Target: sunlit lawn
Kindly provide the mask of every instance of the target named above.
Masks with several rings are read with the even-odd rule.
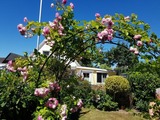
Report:
[[[133,112],[128,112],[120,110],[121,111],[111,111],[113,112],[100,111],[96,109],[83,109],[81,113],[80,118],[79,120],[146,120],[144,119],[143,118],[139,116],[133,115]]]

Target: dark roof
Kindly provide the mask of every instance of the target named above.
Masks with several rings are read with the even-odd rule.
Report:
[[[2,63],[6,63],[11,60],[14,61],[15,59],[16,58],[23,57],[23,56],[13,53],[9,53],[6,58],[2,61]]]

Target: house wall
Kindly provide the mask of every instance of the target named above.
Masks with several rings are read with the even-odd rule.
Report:
[[[93,85],[102,84],[104,83],[97,83],[97,73],[108,73],[108,71],[104,69],[94,68],[88,67],[84,67],[80,66],[78,62],[76,61],[75,61],[71,63],[70,62],[71,70],[78,74],[80,76],[84,74],[82,73],[89,73],[89,80],[88,81]],[[44,41],[40,44],[39,51],[42,55],[44,50],[45,52],[48,51],[49,52],[51,48],[50,46],[46,45]]]
[[[45,44],[39,49],[39,51],[42,55],[43,53],[43,51],[50,51],[51,47]]]

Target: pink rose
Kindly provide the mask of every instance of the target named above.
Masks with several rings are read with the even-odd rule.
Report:
[[[36,96],[43,97],[44,97],[51,91],[47,88],[36,88],[34,92],[34,95]]]
[[[45,120],[42,118],[43,117],[39,115],[37,119],[38,120]]]
[[[49,34],[50,32],[50,28],[47,26],[43,28],[43,33],[41,33],[45,36]]]
[[[24,22],[28,22],[28,21],[27,17],[24,17]]]
[[[72,3],[70,3],[70,6],[73,10],[74,8],[74,4]]]
[[[99,15],[101,14],[97,13],[96,12],[95,17],[99,18],[101,16]]]
[[[142,41],[137,41],[137,46],[142,46],[143,45]]]
[[[23,24],[18,24],[17,26],[18,30],[22,29],[23,28]]]
[[[64,4],[65,5],[67,1],[68,0],[62,0],[62,4]]]
[[[49,98],[45,105],[50,108],[53,109],[55,109],[58,105],[58,100],[55,98]]]
[[[136,40],[140,39],[142,37],[139,33],[138,35],[135,35],[134,38]]]

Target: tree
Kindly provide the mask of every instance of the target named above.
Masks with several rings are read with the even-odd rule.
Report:
[[[111,65],[115,65],[116,63],[117,67],[125,67],[127,67],[125,66],[131,67],[136,63],[138,62],[138,56],[136,56],[125,48],[127,46],[123,45],[122,46],[118,46],[114,48],[113,47],[110,51],[106,52],[105,53],[105,57],[110,64]]]

